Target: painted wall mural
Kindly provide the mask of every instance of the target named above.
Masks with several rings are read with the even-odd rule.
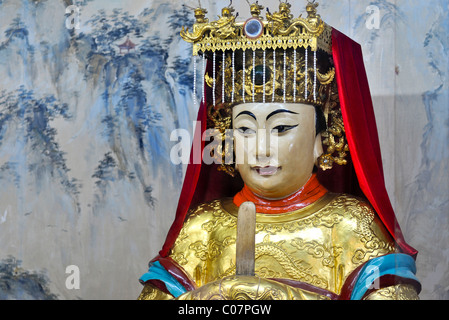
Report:
[[[193,68],[190,45],[179,39],[180,28],[194,23],[191,8],[197,5],[197,1],[129,0],[0,0],[0,299],[136,299],[142,288],[137,279],[146,271],[148,262],[160,249],[173,218],[185,168],[170,161],[170,152],[176,141],[169,140],[172,130],[183,129],[192,132],[197,110],[193,103]],[[449,0],[418,1],[414,0],[338,1],[320,0],[319,12],[326,22],[355,39],[362,45],[378,121],[387,187],[408,242],[419,250],[418,276],[423,282],[422,299],[449,299],[449,58]],[[201,1],[208,10],[210,18],[217,16],[228,1]],[[249,15],[246,0],[233,4],[242,19]],[[293,1],[292,12],[304,12],[306,1]],[[277,7],[278,0],[260,1],[266,7]]]

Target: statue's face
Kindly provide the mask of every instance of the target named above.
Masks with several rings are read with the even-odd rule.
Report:
[[[311,176],[316,158],[322,150],[320,136],[316,137],[315,130],[315,110],[312,106],[303,104],[261,103],[248,103],[238,105],[233,108],[233,124],[236,161],[236,167],[245,183],[256,195],[268,199],[282,199],[298,191],[308,181]]]

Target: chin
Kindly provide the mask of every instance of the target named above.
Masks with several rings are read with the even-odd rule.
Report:
[[[279,179],[279,177],[272,177],[268,178],[264,177],[264,181],[259,181],[261,180],[255,181],[248,185],[252,192],[263,198],[270,199],[280,199],[284,198],[289,195],[284,193],[279,191],[285,188],[285,183],[282,183],[282,179]]]

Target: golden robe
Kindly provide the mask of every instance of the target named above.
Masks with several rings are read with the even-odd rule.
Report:
[[[231,197],[202,204],[191,211],[170,253],[169,258],[177,269],[198,289],[184,293],[179,299],[337,299],[342,296],[350,285],[354,274],[363,264],[371,259],[394,253],[396,250],[394,241],[368,203],[361,199],[343,194],[329,193],[307,207],[291,212],[279,214],[256,214],[255,277],[235,277],[237,208]],[[418,299],[417,289],[408,282],[384,286],[374,283],[371,290],[362,298],[367,299]],[[173,296],[158,289],[147,282],[138,299],[173,299]],[[207,290],[200,289],[208,284]]]

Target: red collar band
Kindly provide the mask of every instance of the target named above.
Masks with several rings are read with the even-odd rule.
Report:
[[[255,204],[257,213],[272,214],[277,214],[295,211],[310,205],[325,195],[328,191],[319,182],[315,173],[309,180],[300,190],[286,198],[278,200],[270,200],[262,198],[256,195],[245,185],[241,191],[235,195],[233,201],[235,205],[239,206],[243,203],[249,201],[253,202]]]

